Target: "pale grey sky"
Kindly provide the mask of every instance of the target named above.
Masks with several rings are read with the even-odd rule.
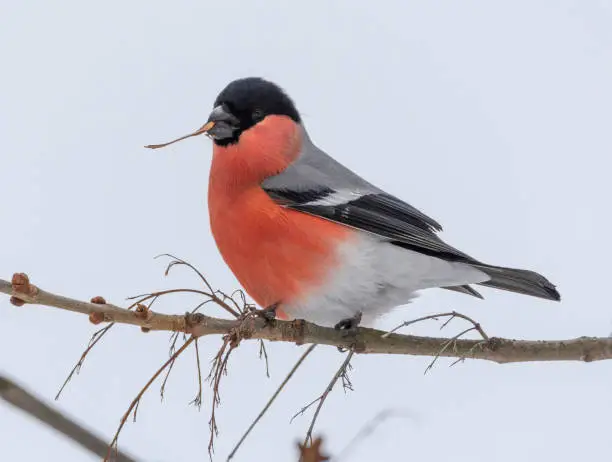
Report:
[[[612,7],[611,1],[420,2],[400,1],[217,2],[187,1],[76,2],[3,1],[0,23],[2,50],[0,105],[3,175],[0,194],[4,199],[0,277],[25,270],[39,286],[84,300],[99,294],[118,304],[129,294],[197,282],[183,271],[165,280],[156,253],[171,252],[197,263],[215,285],[230,291],[238,285],[220,258],[210,234],[206,204],[211,142],[200,137],[154,153],[141,147],[186,133],[202,124],[218,91],[233,78],[258,74],[276,81],[293,96],[315,142],[345,164],[443,223],[446,241],[478,258],[494,263],[538,270],[557,283],[564,300],[560,304],[484,289],[485,301],[434,289],[385,318],[380,326],[387,329],[408,318],[454,309],[477,318],[492,335],[541,340],[611,333],[612,311],[609,301],[612,220],[609,206],[612,105]],[[449,369],[446,359],[424,377],[429,358],[369,356],[354,359],[354,393],[333,392],[317,424],[330,453],[337,453],[372,416],[386,408],[409,411],[415,418],[388,421],[350,455],[349,461],[402,460],[493,462],[553,460],[559,462],[609,458],[612,363],[498,364],[471,361]],[[110,438],[129,401],[167,355],[167,336],[120,326],[106,338],[68,388],[57,406]],[[94,329],[83,316],[36,307],[15,308],[0,298],[0,370],[51,400]],[[210,392],[206,389],[201,413],[188,405],[197,389],[191,352],[175,368],[164,403],[160,405],[157,386],[143,400],[137,423],[126,426],[119,444],[144,460],[181,462],[206,459]],[[272,379],[267,380],[253,344],[245,343],[233,356],[223,387],[216,458],[221,461],[304,349],[284,344],[269,345]],[[334,348],[319,348],[242,449],[236,460],[295,461],[294,442],[305,433],[310,418],[288,420],[302,405],[319,395],[343,358]],[[6,459],[79,461],[96,459],[0,403],[0,447]],[[159,305],[170,312],[183,312],[192,306],[188,299]],[[201,351],[207,362],[221,340],[214,338],[202,341]],[[382,139],[367,130],[383,113],[386,130]],[[426,324],[412,331],[438,336],[436,324]]]

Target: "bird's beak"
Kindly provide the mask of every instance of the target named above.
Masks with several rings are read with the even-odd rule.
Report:
[[[217,106],[212,111],[207,122],[202,127],[191,133],[166,143],[144,146],[147,148],[154,149],[161,148],[185,139],[203,134],[206,134],[214,138],[223,138],[232,134],[234,130],[239,124],[239,120],[225,109],[223,106]]]

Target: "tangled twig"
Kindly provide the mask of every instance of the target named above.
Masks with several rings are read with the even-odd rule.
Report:
[[[195,266],[188,262],[171,254],[161,254],[154,258],[168,257],[172,259],[165,268],[164,274],[166,277],[174,266],[184,266],[192,270],[206,287],[207,291],[186,288],[165,290],[128,297],[133,303],[125,309],[130,310],[135,309],[143,315],[145,319],[153,304],[161,297],[165,295],[181,293],[194,293],[208,298],[196,306],[192,313],[196,312],[207,303],[215,303],[237,319],[241,314],[240,306],[232,298],[228,297],[236,307],[235,310],[227,304],[227,298],[220,298],[207,279]],[[74,375],[79,373],[87,357],[91,351],[115,324],[113,322],[93,334],[87,346],[61,386],[55,398],[57,400]],[[31,285],[26,275],[19,273],[15,275],[16,283],[21,291],[31,291]],[[162,400],[164,394],[165,386],[173,365],[171,363],[160,390]],[[98,296],[91,299],[91,303],[106,305],[106,300]],[[170,353],[171,356],[179,334],[175,331]],[[94,316],[89,319],[96,324],[104,320]],[[242,299],[246,302],[242,293]],[[143,327],[143,331],[149,331]]]
[[[206,379],[210,381],[213,392],[212,397],[211,412],[209,421],[210,437],[208,447],[209,456],[211,460],[214,452],[214,441],[219,432],[216,420],[216,409],[220,403],[220,385],[222,376],[227,374],[227,365],[230,356],[237,344],[232,339],[230,335],[225,335],[223,343],[213,361],[210,373]]]

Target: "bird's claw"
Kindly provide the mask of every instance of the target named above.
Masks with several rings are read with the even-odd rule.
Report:
[[[276,318],[276,312],[281,302],[277,302],[263,309],[254,311],[256,315],[264,319],[266,325],[272,324]]]
[[[344,319],[335,324],[334,329],[342,331],[342,336],[346,338],[349,337],[355,337],[358,332],[358,327],[361,321],[362,314],[363,313],[359,312],[352,317]],[[348,350],[341,346],[337,347],[340,352],[344,352]]]
[[[346,336],[354,335],[357,333],[359,324],[360,324],[362,317],[362,313],[358,312],[353,316],[349,318],[343,319],[333,326],[337,330],[343,331],[343,335]]]

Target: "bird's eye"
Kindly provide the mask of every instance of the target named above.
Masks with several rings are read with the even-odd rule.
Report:
[[[262,109],[256,108],[252,113],[252,117],[254,121],[259,121],[263,119],[264,117],[264,113]]]

